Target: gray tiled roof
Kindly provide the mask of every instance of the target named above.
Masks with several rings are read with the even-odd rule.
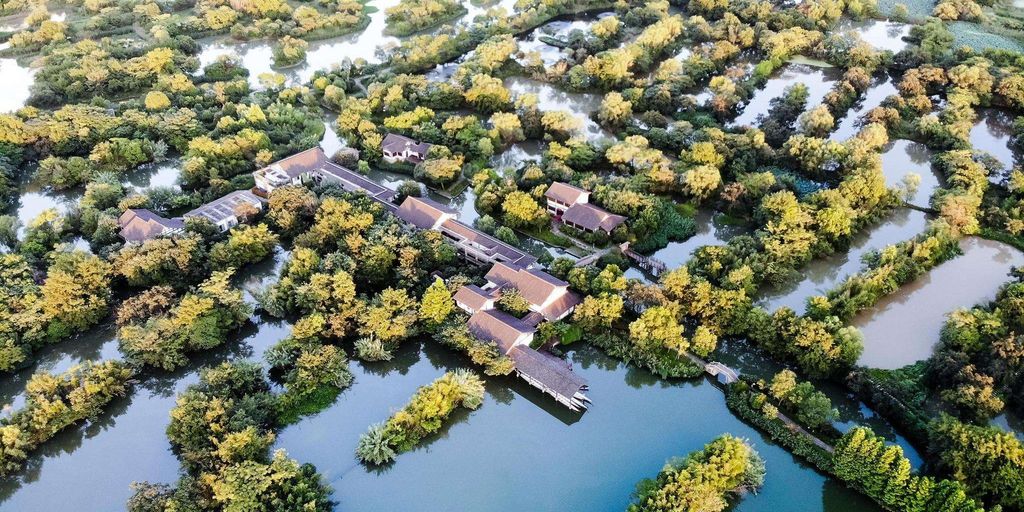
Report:
[[[508,355],[513,360],[517,371],[541,383],[550,390],[567,398],[571,398],[587,384],[586,380],[573,372],[567,363],[555,357],[524,346],[517,346],[512,348]]]

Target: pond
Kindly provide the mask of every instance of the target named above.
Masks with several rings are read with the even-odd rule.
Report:
[[[905,140],[896,140],[889,143],[882,155],[882,165],[887,187],[891,188],[899,186],[907,174],[915,174],[921,178],[914,194],[906,200],[909,204],[920,207],[928,207],[931,197],[944,181],[940,172],[932,166],[931,162],[934,152],[922,143]]]
[[[874,250],[879,250],[889,245],[909,239],[925,230],[928,220],[925,214],[916,210],[902,208],[893,212],[877,226],[868,228],[853,238],[849,250],[840,250],[828,256],[813,260],[799,269],[800,279],[782,285],[766,288],[757,302],[771,312],[781,307],[789,307],[799,314],[803,314],[806,308],[806,301],[809,297],[825,293],[862,268],[861,257]]]
[[[727,222],[725,217],[706,210],[699,210],[695,216],[696,232],[694,236],[682,242],[670,242],[666,247],[654,252],[651,256],[665,263],[670,270],[686,265],[696,249],[708,245],[724,245],[735,236],[748,233],[749,229],[745,226]],[[626,277],[632,278],[649,279],[646,275],[634,267],[625,272]]]
[[[516,95],[533,94],[538,97],[538,107],[541,111],[564,110],[570,112],[579,120],[583,128],[583,133],[588,140],[608,140],[615,139],[613,135],[599,126],[596,122],[591,119],[590,115],[598,110],[602,99],[600,95],[591,93],[573,93],[564,91],[548,83],[524,77],[509,77],[504,80],[504,86]]]
[[[306,83],[317,70],[327,69],[348,59],[353,60],[361,58],[371,63],[381,62],[376,50],[389,44],[397,44],[398,38],[384,35],[385,19],[385,10],[398,4],[400,0],[371,0],[370,5],[378,10],[370,14],[370,22],[364,31],[325,40],[311,42],[307,51],[307,58],[302,64],[282,69],[273,68],[273,46],[269,41],[238,42],[225,38],[217,38],[201,41],[202,50],[198,56],[202,68],[225,55],[235,55],[240,59],[241,63],[250,73],[249,80],[251,87],[259,87],[258,76],[263,73],[276,72],[286,75],[288,85]]]
[[[16,111],[24,106],[30,95],[30,89],[34,81],[34,77],[38,69],[20,65],[16,59],[10,58],[0,58],[0,76],[5,77],[0,87],[0,113],[6,113]]]
[[[839,31],[849,31],[855,33],[864,41],[879,50],[886,50],[896,53],[906,48],[909,43],[902,39],[908,36],[913,25],[895,22],[878,20],[867,20],[863,21],[843,20],[838,27]]]
[[[1014,117],[1011,113],[1002,110],[991,108],[977,108],[978,121],[970,132],[970,140],[975,150],[987,152],[998,160],[1005,170],[1009,170],[1021,159],[1009,145],[1014,133],[1013,127]],[[991,176],[997,181],[1003,176]]]
[[[942,264],[878,302],[875,306],[864,311],[855,317],[852,324],[859,328],[864,336],[865,350],[858,363],[865,366],[886,369],[895,369],[929,357],[938,341],[947,314],[959,308],[967,308],[993,299],[1000,286],[1009,280],[1008,273],[1012,267],[1024,264],[1024,254],[1011,246],[997,242],[969,236],[960,243],[964,254]]]
[[[813,108],[819,104],[830,89],[832,83],[841,77],[841,73],[834,68],[827,68],[803,64],[791,63],[785,65],[757,91],[753,95],[749,101],[743,108],[742,113],[732,122],[732,126],[753,126],[759,115],[766,114],[769,110],[771,100],[777,97],[781,97],[787,87],[800,83],[806,85],[808,89],[807,108]]]
[[[127,175],[125,181],[126,185],[140,189],[158,187],[167,187],[178,188],[178,180],[180,175],[181,163],[180,159],[173,158],[164,161],[144,165]]]

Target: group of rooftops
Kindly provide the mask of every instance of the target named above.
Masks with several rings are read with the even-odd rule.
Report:
[[[121,235],[127,242],[140,242],[160,235],[172,235],[183,231],[185,218],[204,217],[225,231],[238,223],[244,208],[263,209],[264,199],[275,189],[290,185],[331,183],[348,191],[363,193],[383,206],[413,228],[439,231],[457,247],[462,257],[477,264],[492,265],[485,277],[487,282],[484,286],[465,285],[456,292],[455,300],[459,307],[471,315],[467,325],[472,334],[482,340],[496,343],[501,353],[513,360],[517,374],[532,385],[550,394],[572,410],[586,409],[586,381],[571,371],[571,367],[556,357],[530,348],[539,324],[544,321],[557,321],[569,315],[580,301],[579,297],[568,289],[567,283],[535,267],[538,258],[458,220],[458,211],[428,198],[408,196],[399,205],[395,205],[396,192],[330,160],[320,148],[316,147],[282,159],[254,172],[255,189],[233,192],[178,217],[168,219],[146,209],[129,209],[120,217]],[[548,212],[565,224],[588,232],[602,231],[609,234],[625,221],[624,217],[612,214],[589,203],[590,192],[566,183],[554,182],[546,192]],[[387,137],[387,155],[408,161],[421,160],[430,145],[392,134]],[[514,288],[528,304],[528,311],[520,318],[497,308],[498,300]]]

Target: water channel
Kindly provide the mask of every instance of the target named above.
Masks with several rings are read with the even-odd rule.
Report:
[[[859,328],[864,336],[865,350],[859,361],[860,365],[886,369],[899,368],[930,356],[939,338],[946,314],[960,308],[967,308],[994,299],[999,287],[1010,279],[1008,273],[1012,267],[1024,264],[1024,253],[1003,243],[972,237],[962,240],[963,255],[941,264],[911,283],[905,285],[855,317],[852,324]]]

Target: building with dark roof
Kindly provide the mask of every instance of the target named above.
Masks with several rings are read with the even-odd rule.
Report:
[[[239,214],[246,209],[253,208],[259,211],[263,209],[263,201],[249,190],[237,190],[188,212],[184,216],[184,218],[203,218],[213,223],[222,231],[226,231],[239,223]]]
[[[405,163],[416,164],[424,160],[432,144],[412,139],[398,134],[388,133],[382,141],[382,154],[383,158],[386,162],[393,163],[403,162]]]
[[[588,203],[590,192],[575,186],[561,182],[553,182],[545,192],[545,196],[549,213],[556,216],[560,215],[567,209],[573,205],[579,203]]]
[[[608,234],[625,221],[625,217],[611,213],[594,205],[589,203],[590,191],[561,182],[553,182],[545,193],[548,212],[554,215],[556,219],[569,226],[583,231],[592,232],[602,231]]]
[[[119,234],[126,242],[137,243],[160,236],[177,234],[184,230],[184,222],[182,218],[165,218],[147,209],[127,209],[118,219],[118,224],[120,228]]]
[[[411,225],[419,229],[438,230],[444,222],[457,218],[457,211],[428,198],[408,196],[401,204],[396,212],[396,216]]]
[[[467,323],[470,333],[481,340],[495,343],[500,351],[512,360],[518,375],[532,385],[553,396],[561,403],[575,411],[583,410],[589,401],[583,393],[587,388],[585,380],[573,373],[571,367],[562,360],[531,348],[538,325],[544,321],[556,321],[566,317],[580,302],[579,296],[567,289],[569,284],[541,270],[496,262],[486,275],[487,284],[482,287],[471,285],[462,286],[454,296],[456,305],[471,315]],[[529,303],[529,311],[522,319],[497,309],[496,304],[503,294],[513,288]]]
[[[506,355],[513,361],[517,375],[531,385],[552,396],[559,402],[574,411],[585,410],[590,401],[584,393],[588,390],[587,380],[573,372],[570,364],[547,353],[520,346],[515,346]]]
[[[417,229],[429,229],[441,232],[459,251],[461,256],[467,260],[482,265],[504,262],[529,267],[537,263],[537,259],[523,251],[463,223],[457,220],[457,211],[428,198],[409,196],[402,203],[395,212],[396,216]]]
[[[623,216],[612,214],[600,208],[588,203],[577,203],[566,210],[561,217],[561,222],[568,226],[588,232],[593,232],[602,231],[609,234],[627,219]]]

